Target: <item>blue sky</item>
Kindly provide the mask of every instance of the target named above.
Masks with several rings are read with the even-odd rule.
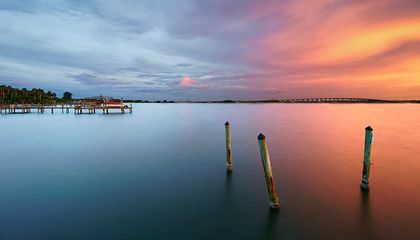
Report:
[[[216,15],[200,16],[201,9],[186,1],[49,1],[1,1],[0,12],[0,83],[20,87],[40,87],[60,92],[70,90],[77,96],[83,96],[103,94],[131,98],[169,98],[174,99],[197,98],[222,98],[239,90],[237,97],[246,97],[247,91],[237,78],[252,69],[239,60],[241,49],[235,45],[234,39],[220,38],[225,30],[219,29],[229,25],[222,26]],[[181,82],[185,76],[195,80],[191,84],[182,86]],[[201,22],[199,18],[205,18],[206,22]]]

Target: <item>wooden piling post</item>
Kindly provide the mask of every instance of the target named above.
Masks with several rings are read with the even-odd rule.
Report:
[[[231,172],[233,167],[232,162],[232,153],[231,146],[230,129],[230,123],[227,121],[225,124],[225,130],[226,148],[226,161],[227,171],[230,172]]]
[[[271,208],[276,209],[280,208],[279,207],[279,199],[277,195],[276,190],[274,179],[272,174],[271,163],[265,137],[262,133],[260,133],[257,138],[258,140],[260,153],[266,181],[267,188],[270,200],[269,204]]]
[[[373,138],[373,130],[371,126],[369,126],[365,128],[365,136],[364,153],[364,157],[362,174],[362,178],[360,188],[361,186],[361,190],[368,190],[369,188],[370,164],[371,166],[370,160],[371,146]]]

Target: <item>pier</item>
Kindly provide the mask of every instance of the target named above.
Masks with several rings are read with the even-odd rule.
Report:
[[[96,103],[74,102],[76,103],[58,104],[0,104],[0,114],[20,114],[35,113],[42,114],[46,111],[50,111],[52,113],[70,113],[71,110],[76,114],[94,114],[98,111],[104,114],[108,114],[114,111],[122,113],[132,113],[133,109],[132,104],[127,105],[122,102],[118,103],[113,102],[111,103],[102,103],[98,104]]]

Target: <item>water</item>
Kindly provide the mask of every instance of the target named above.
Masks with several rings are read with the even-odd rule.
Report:
[[[250,239],[420,239],[420,105],[400,104],[396,105],[270,104],[136,104],[133,114],[81,115],[55,113],[55,114],[0,115],[0,239]],[[259,132],[266,134],[281,206],[280,212],[274,213],[269,210],[266,188],[256,138]],[[362,194],[359,188],[363,156],[364,128],[368,125],[373,126],[375,139],[372,149],[371,188],[368,194]],[[227,175],[225,169],[224,123],[228,119],[231,123],[234,171],[231,176]]]

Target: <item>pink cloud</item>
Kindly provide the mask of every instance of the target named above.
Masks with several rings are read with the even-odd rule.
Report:
[[[192,79],[188,76],[184,76],[179,83],[180,86],[185,87],[191,87],[197,84],[197,81],[196,81]]]

